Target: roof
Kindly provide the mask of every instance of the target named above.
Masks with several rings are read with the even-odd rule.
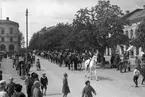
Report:
[[[0,24],[11,24],[19,26],[19,24],[13,21],[7,20],[0,20]]]
[[[137,9],[133,11],[123,17],[124,19],[129,20],[130,23],[133,24],[131,23],[136,23],[142,21],[143,18],[145,18],[145,9]]]

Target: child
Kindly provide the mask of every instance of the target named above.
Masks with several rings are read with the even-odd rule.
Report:
[[[62,89],[63,97],[67,97],[68,93],[70,93],[70,89],[69,88],[67,79],[68,75],[67,73],[64,73],[63,85]]]
[[[86,81],[85,83],[86,85],[83,90],[82,95],[82,97],[93,97],[92,92],[96,95],[96,91],[94,89],[90,84],[90,81]]]
[[[138,87],[138,80],[140,73],[140,72],[137,68],[137,66],[133,72],[133,76],[134,74],[133,79],[133,80],[136,86],[134,87]]]
[[[43,73],[41,78],[40,79],[42,92],[44,96],[45,95],[46,96],[47,87],[48,83],[48,78],[46,77],[46,73]],[[43,90],[43,89],[45,89],[44,93]]]

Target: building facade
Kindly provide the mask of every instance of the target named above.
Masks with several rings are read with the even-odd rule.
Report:
[[[20,36],[19,28],[19,24],[15,22],[9,20],[8,16],[6,20],[0,20],[0,51],[13,52],[18,52],[20,48],[19,41],[19,34]]]
[[[145,5],[143,9],[137,9],[131,12],[127,11],[126,10],[126,14],[123,18],[129,21],[129,25],[124,27],[124,34],[125,34],[130,38],[128,39],[136,38],[135,32],[136,33],[137,33],[136,30],[139,24],[141,23],[142,19],[144,19],[145,17]],[[133,57],[139,55],[139,56],[142,55],[142,48],[140,47],[141,48],[133,47],[135,48],[131,51],[130,52],[130,56]],[[107,48],[106,51],[106,55],[111,55],[111,48]],[[128,47],[126,46],[123,47],[124,51],[126,51]],[[120,48],[119,52],[122,53],[122,51]]]

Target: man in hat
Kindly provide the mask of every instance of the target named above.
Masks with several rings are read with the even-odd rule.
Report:
[[[15,91],[12,96],[9,97],[26,97],[26,96],[22,91],[22,87],[23,89],[22,85],[18,84],[15,84],[15,86],[14,91]]]
[[[25,81],[26,89],[27,93],[27,97],[31,97],[31,90],[33,83],[32,78],[31,80],[30,74],[27,74],[27,77]]]
[[[34,89],[32,91],[32,97],[43,97],[42,92],[40,90],[41,83],[39,81],[35,81],[33,85],[34,85]]]
[[[36,64],[37,70],[41,70],[40,60],[38,58]]]
[[[90,81],[88,79],[85,83],[86,85],[83,90],[82,95],[82,97],[93,97],[92,92],[96,95],[96,92],[90,84]]]
[[[136,86],[134,87],[138,87],[138,80],[140,73],[140,72],[137,68],[136,66],[134,71],[133,72],[133,76],[134,74],[133,79],[133,80]]]
[[[10,97],[13,95],[14,91],[15,83],[13,82],[14,78],[10,77],[9,80],[9,82],[6,87],[6,90],[9,96]]]
[[[5,93],[6,81],[5,80],[1,80],[0,83],[0,97],[9,97],[7,93],[6,91]]]
[[[142,83],[141,83],[143,86],[145,79],[145,65],[142,65],[141,71],[142,79]]]
[[[47,88],[48,82],[48,78],[46,77],[46,73],[43,73],[41,79],[40,77],[41,87],[43,95],[46,95]],[[44,93],[43,94],[43,89],[45,89]]]

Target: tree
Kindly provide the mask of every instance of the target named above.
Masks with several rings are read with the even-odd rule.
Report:
[[[48,27],[43,27],[41,30],[34,34],[33,35],[30,41],[30,46],[28,46],[32,49],[37,49],[35,48],[39,49],[44,50],[52,49],[61,48],[65,48],[67,47],[69,43],[67,42],[70,42],[66,39],[70,39],[67,37],[70,37],[72,29],[71,25],[67,23],[66,24],[62,23],[59,23],[55,26],[50,27],[46,28]]]
[[[103,1],[99,0],[97,5],[93,7],[90,8],[92,9],[84,8],[86,9],[81,9],[76,13],[75,18],[73,21],[73,24],[76,31],[75,32],[79,35],[83,37],[79,39],[82,39],[83,42],[85,42],[87,41],[91,47],[92,48],[97,48],[99,51],[102,57],[103,58],[106,47],[109,46],[108,40],[110,39],[112,40],[117,37],[122,38],[118,35],[122,35],[124,27],[124,26],[126,23],[126,21],[122,19],[123,14],[119,7],[116,5],[112,5],[111,6],[110,1]],[[109,33],[112,37],[111,38],[109,37]],[[80,35],[79,32],[82,32]],[[83,36],[88,36],[86,37]],[[125,36],[124,34],[123,36]],[[113,42],[115,41],[111,41]],[[95,45],[92,45],[93,44]]]
[[[24,37],[22,33],[23,32],[18,31],[20,32],[18,36],[18,44],[20,47],[24,47],[25,43]]]

